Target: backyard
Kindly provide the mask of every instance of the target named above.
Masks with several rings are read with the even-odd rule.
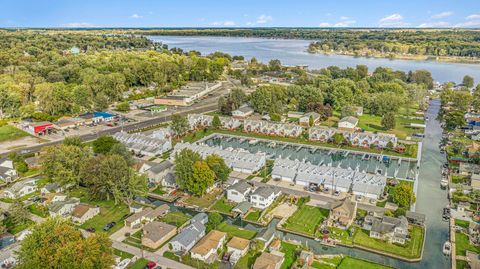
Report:
[[[256,210],[251,210],[245,217],[244,219],[250,221],[254,221],[254,222],[258,221],[262,213],[262,211]]]
[[[234,268],[237,269],[252,268],[253,265],[257,257],[260,256],[261,253],[260,252],[250,251],[248,253],[241,258],[239,259]]]
[[[18,139],[27,136],[29,136],[29,134],[8,124],[4,124],[6,125],[0,126],[0,142]]]
[[[296,249],[299,247],[296,245],[285,242],[282,241],[281,244],[280,251],[284,253],[284,261],[281,267],[279,268],[283,269],[287,269],[292,268],[293,263],[296,261]]]
[[[197,206],[201,208],[208,208],[216,201],[217,197],[221,192],[220,190],[216,189],[200,197],[195,196],[191,195],[183,201],[188,204],[193,206]]]
[[[173,225],[175,225],[177,228],[180,227],[189,220],[190,220],[190,217],[187,215],[181,212],[176,211],[174,212],[168,212],[164,217],[160,219],[160,221]]]
[[[282,225],[285,229],[304,234],[312,236],[314,235],[319,224],[328,217],[329,213],[328,210],[317,207],[305,205],[303,205]]]
[[[254,238],[257,233],[255,231],[241,228],[237,226],[232,225],[225,222],[223,222],[216,227],[216,231],[217,230],[227,233],[229,237],[237,236],[238,237],[250,240]]]
[[[456,232],[455,239],[456,251],[456,255],[465,256],[467,250],[470,251],[477,253],[480,253],[480,247],[470,244],[468,235],[465,234],[461,232]]]
[[[217,211],[221,213],[230,214],[232,209],[234,208],[236,204],[227,200],[225,197],[223,197],[217,201],[211,208],[211,210],[213,210]]]
[[[421,226],[411,225],[409,229],[409,234],[411,239],[403,246],[395,244],[391,244],[385,241],[379,239],[371,238],[369,235],[368,231],[363,230],[359,229],[355,234],[353,240],[354,244],[379,251],[396,255],[411,259],[420,257],[422,252],[424,236],[424,230]]]
[[[387,269],[392,267],[390,267],[368,261],[347,256],[348,257],[338,257],[326,259],[321,260],[330,264],[321,263],[315,260],[312,265],[313,268],[320,269],[350,269],[354,268],[369,269]]]

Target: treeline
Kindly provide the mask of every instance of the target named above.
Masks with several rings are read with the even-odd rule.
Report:
[[[440,56],[473,57],[480,57],[480,31],[476,30],[458,29],[358,29],[320,29],[298,28],[256,28],[254,29],[165,29],[143,30],[130,30],[134,33],[153,35],[203,36],[221,36],[301,39],[318,40],[310,45],[310,51],[329,51],[358,53],[362,52],[383,53]]]
[[[386,68],[376,68],[371,75],[365,65],[360,65],[355,68],[340,69],[334,66],[319,70],[317,75],[305,78],[297,85],[287,87],[276,85],[259,87],[250,95],[249,102],[256,111],[263,114],[269,114],[272,120],[278,119],[289,110],[306,112],[313,111],[317,112],[325,119],[332,115],[332,110],[341,112],[342,116],[354,115],[352,105],[362,106],[366,113],[382,116],[391,112],[397,112],[403,104],[417,103],[421,108],[424,104],[424,99],[427,95],[427,89],[433,88],[433,80],[430,73],[424,70],[419,70],[407,73]],[[231,98],[235,100],[240,98]]]
[[[230,61],[224,54],[215,54],[208,57],[201,57],[194,53],[173,52],[166,49],[166,46],[156,45],[144,37],[138,36],[103,35],[93,32],[70,33],[25,31],[14,32],[0,31],[0,117],[31,117],[42,120],[48,120],[50,116],[57,117],[67,114],[74,114],[105,108],[112,103],[124,99],[125,92],[141,92],[135,97],[158,96],[190,81],[212,81],[218,79]],[[75,54],[63,52],[74,46],[80,48],[80,53]]]

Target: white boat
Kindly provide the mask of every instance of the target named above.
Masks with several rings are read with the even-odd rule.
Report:
[[[448,180],[446,179],[442,179],[440,183],[440,184],[442,188],[446,188],[448,185]]]
[[[446,255],[450,255],[451,253],[451,243],[448,241],[446,241],[443,246],[443,253]]]
[[[250,145],[254,145],[259,142],[258,141],[258,140],[252,139],[254,140],[250,140],[249,143]]]

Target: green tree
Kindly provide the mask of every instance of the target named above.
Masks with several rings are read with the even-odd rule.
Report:
[[[332,138],[335,144],[339,145],[343,143],[344,143],[345,139],[343,135],[344,134],[339,133],[335,133]]]
[[[64,141],[63,139],[63,144],[65,145],[72,146],[83,147],[84,145],[80,137],[78,136],[67,136],[69,137],[65,137]]]
[[[222,125],[222,124],[218,115],[214,115],[213,119],[212,120],[212,127],[216,129],[220,128]]]
[[[396,123],[395,114],[392,112],[387,112],[382,118],[381,123],[382,127],[386,129],[386,130],[390,130],[394,128],[395,128]]]
[[[177,183],[182,190],[189,191],[189,187],[193,179],[193,166],[196,161],[203,160],[199,154],[188,149],[184,149],[175,155],[175,161],[174,159],[175,167],[175,172]]]
[[[190,127],[188,121],[186,117],[178,114],[174,114],[176,115],[172,115],[172,117],[171,128],[174,134],[178,137],[185,135],[188,131]]]
[[[52,218],[33,227],[32,234],[28,235],[21,243],[20,249],[18,252],[18,263],[15,267],[20,269],[41,268],[70,268],[74,269],[91,268],[99,269],[104,268],[109,268],[114,265],[114,261],[111,249],[111,242],[106,234],[102,233],[98,234],[93,234],[84,238],[79,230],[67,221],[59,218]]]
[[[463,77],[463,81],[462,83],[465,87],[469,88],[473,88],[474,86],[474,78],[468,75],[466,75]]]
[[[117,104],[116,109],[118,111],[122,112],[126,112],[130,111],[130,106],[128,102],[126,101],[122,102],[121,102]]]
[[[225,182],[228,178],[232,170],[226,165],[224,159],[218,155],[214,154],[207,156],[205,160],[210,169],[215,173],[215,175],[216,179]]]
[[[110,152],[113,146],[114,145],[119,143],[121,143],[111,136],[102,136],[93,141],[92,146],[94,153],[99,154],[106,154]]]
[[[213,186],[215,179],[215,173],[210,168],[206,162],[199,160],[194,163],[192,169],[192,181],[188,185],[188,190],[194,194],[198,196],[204,195],[209,187]]]
[[[210,212],[212,213],[208,213],[208,221],[206,225],[207,232],[213,230],[217,228],[219,224],[221,224],[223,220],[223,218],[220,213],[214,212]]]
[[[400,183],[395,187],[393,191],[392,196],[393,201],[401,207],[405,208],[409,208],[411,204],[415,203],[416,199],[413,189],[411,185],[406,183]]]
[[[127,163],[128,166],[132,166],[134,163],[133,157],[131,152],[127,149],[125,145],[121,143],[115,143],[111,148],[108,154],[113,155],[118,155],[123,157]]]
[[[464,125],[465,123],[464,114],[462,111],[454,110],[455,111],[448,112],[448,113],[444,115],[445,125],[446,129],[449,130],[453,130]]]
[[[309,125],[311,128],[314,124],[314,119],[312,115],[310,115],[309,120]]]
[[[18,201],[16,201],[10,205],[9,210],[8,210],[11,216],[11,218],[14,224],[19,225],[25,224],[29,219],[29,213],[27,209],[25,209],[24,204],[20,201],[16,200]]]
[[[347,117],[350,116],[356,116],[356,114],[352,106],[344,106],[343,108],[342,106],[341,113],[341,118]]]

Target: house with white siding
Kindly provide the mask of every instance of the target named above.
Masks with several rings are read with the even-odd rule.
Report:
[[[231,186],[227,189],[227,199],[236,203],[240,203],[249,200],[249,195],[252,191],[253,190],[253,186],[246,182],[242,180],[241,180]]]
[[[160,139],[149,136],[144,135],[139,133],[129,134],[125,132],[116,132],[113,137],[117,140],[123,144],[130,150],[137,154],[141,154],[149,156],[157,156],[162,154],[168,151],[172,148],[172,144],[170,139]]]
[[[318,141],[323,143],[328,142],[330,141],[337,132],[339,132],[338,129],[320,126],[316,127],[313,127],[309,128],[309,140],[312,141]]]
[[[276,198],[280,196],[281,192],[282,191],[278,190],[271,186],[261,186],[256,189],[250,196],[250,202],[252,205],[254,207],[262,210],[268,207],[273,203]]]

